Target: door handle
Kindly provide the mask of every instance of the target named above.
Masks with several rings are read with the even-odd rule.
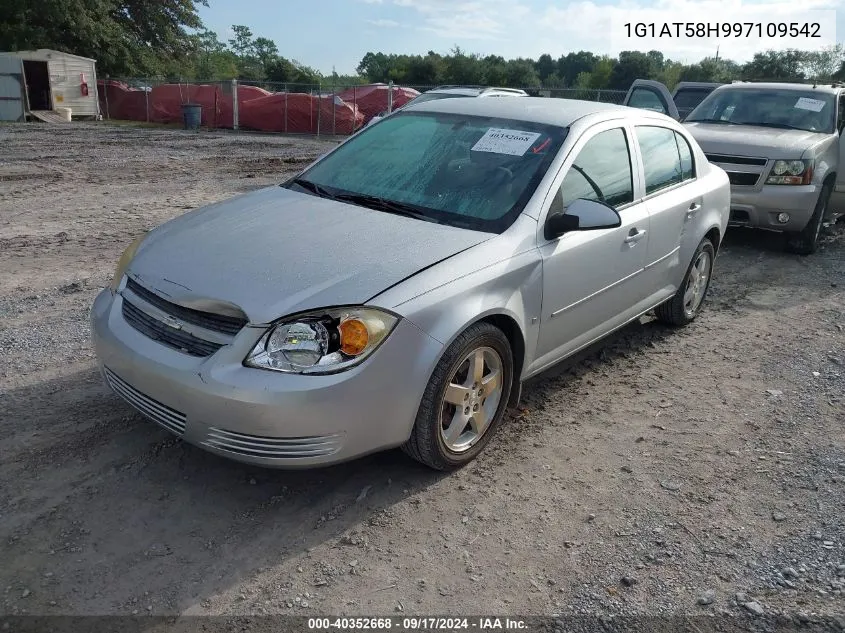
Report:
[[[701,204],[697,202],[693,202],[690,206],[687,212],[686,217],[689,219],[693,217],[697,211],[701,208]]]
[[[646,235],[646,231],[634,228],[630,231],[628,236],[624,240],[624,242],[632,245],[637,242],[641,239]]]

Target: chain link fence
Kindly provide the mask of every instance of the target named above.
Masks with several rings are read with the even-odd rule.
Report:
[[[265,81],[226,80],[202,82],[170,82],[141,78],[107,78],[97,81],[102,117],[107,120],[137,121],[155,124],[182,125],[183,119],[182,106],[194,104],[201,107],[201,126],[207,129],[223,129],[323,136],[347,136],[361,129],[375,116],[400,108],[416,96],[438,86],[381,84],[351,85],[282,83]],[[618,104],[624,100],[625,91],[592,89],[523,87],[529,95],[550,98],[586,100]]]

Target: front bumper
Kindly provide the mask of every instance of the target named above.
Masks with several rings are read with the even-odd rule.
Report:
[[[805,186],[777,185],[763,185],[760,190],[731,186],[731,213],[729,225],[734,226],[747,226],[787,232],[799,232],[805,228],[813,213],[821,190],[820,186],[810,184]],[[780,223],[776,217],[783,212],[789,213],[790,218],[787,223]]]
[[[319,376],[296,375],[246,367],[241,363],[265,329],[246,326],[230,344],[203,358],[186,355],[146,337],[127,323],[122,314],[122,297],[105,290],[98,295],[91,310],[92,339],[102,372],[112,390],[152,420],[192,444],[225,457],[262,466],[292,468],[333,464],[403,444],[409,437],[424,390],[443,346],[406,319],[400,320],[392,334],[371,357],[358,366],[338,374]]]

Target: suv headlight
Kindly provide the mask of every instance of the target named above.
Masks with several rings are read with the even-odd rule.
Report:
[[[148,234],[145,233],[138,237],[125,249],[118,262],[111,282],[109,287],[113,294],[116,292],[127,269],[141,244]]]
[[[774,165],[770,174],[766,181],[766,184],[782,185],[805,185],[811,183],[813,172],[813,160],[803,159],[805,160],[777,160]]]
[[[393,330],[400,317],[383,310],[365,307],[348,307],[316,311],[283,320],[272,327],[264,334],[244,361],[247,366],[290,373],[307,374],[323,374],[336,373],[357,365],[374,352]]]

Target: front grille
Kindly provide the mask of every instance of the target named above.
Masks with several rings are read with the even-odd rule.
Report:
[[[740,156],[736,156],[716,154],[705,154],[705,155],[709,162],[716,163],[765,166],[768,161],[764,158],[757,158]]]
[[[290,438],[264,437],[233,432],[209,426],[207,438],[201,443],[211,448],[246,456],[264,458],[300,458],[326,456],[336,452],[341,448],[342,437],[337,435]]]
[[[210,330],[232,335],[236,335],[247,323],[246,319],[216,314],[184,307],[169,301],[150,291],[131,279],[127,279],[126,288],[157,308],[178,319]]]
[[[121,379],[108,368],[104,368],[104,374],[107,382],[114,392],[146,417],[173,433],[180,435],[184,434],[186,423],[186,415],[179,412],[155,400],[139,391]]]
[[[124,298],[122,309],[123,316],[129,325],[148,337],[172,348],[197,357],[206,357],[217,351],[222,345],[217,343],[198,338],[186,332],[175,329],[154,318],[137,308]]]
[[[746,186],[754,186],[757,182],[761,174],[755,173],[731,172],[727,172],[729,179],[731,185]]]

